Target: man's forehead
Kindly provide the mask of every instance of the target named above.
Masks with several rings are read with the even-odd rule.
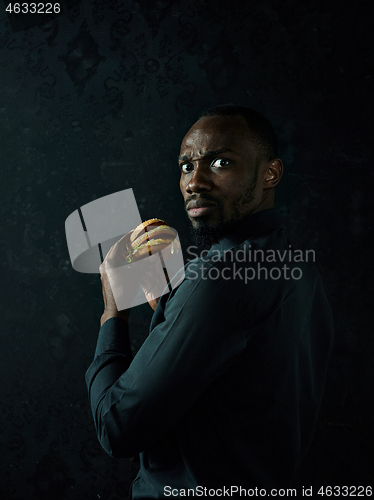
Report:
[[[197,148],[201,150],[219,150],[224,149],[231,150],[242,149],[243,146],[250,147],[251,143],[251,132],[244,118],[240,116],[226,116],[216,115],[218,116],[203,117],[195,123],[187,133],[182,142],[180,151],[193,150]]]

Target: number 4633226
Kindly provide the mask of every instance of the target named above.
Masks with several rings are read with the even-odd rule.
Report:
[[[61,8],[60,3],[13,3],[15,4],[9,3],[5,9],[7,13],[21,14],[21,13],[25,14],[29,13],[34,14],[58,14],[61,12]]]

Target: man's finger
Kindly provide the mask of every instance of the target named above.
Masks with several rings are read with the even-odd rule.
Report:
[[[130,236],[132,232],[131,231],[120,238],[110,249],[106,257],[105,258],[103,263],[106,262],[109,267],[117,267],[124,263],[126,257],[127,251],[127,247],[130,243]]]

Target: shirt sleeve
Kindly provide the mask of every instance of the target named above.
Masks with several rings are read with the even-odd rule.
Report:
[[[87,372],[86,376],[97,433],[103,448],[112,456],[118,457],[132,456],[151,447],[164,437],[182,418],[207,389],[212,382],[222,375],[243,352],[251,334],[248,318],[251,314],[251,306],[242,287],[241,281],[227,280],[222,277],[222,273],[217,272],[217,279],[208,278],[207,273],[209,267],[194,280],[190,272],[183,283],[171,293],[164,307],[159,323],[151,330],[150,334],[134,358],[132,359],[125,322],[115,318],[106,321],[100,331],[97,356]]]

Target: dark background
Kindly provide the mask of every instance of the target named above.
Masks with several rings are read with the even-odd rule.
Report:
[[[336,338],[325,394],[314,442],[296,485],[372,485],[373,457],[373,330],[369,326],[373,317],[372,252],[369,242],[373,172],[372,164],[373,2],[266,0],[260,2],[188,0],[172,1],[94,0],[62,3],[63,12],[57,16],[8,16],[1,1],[0,23],[1,293],[0,498],[5,500],[126,499],[129,485],[137,470],[135,461],[110,459],[98,444],[87,400],[84,375],[93,356],[102,307],[99,276],[76,273],[71,266],[65,239],[64,220],[77,208],[97,198],[132,186],[143,219],[161,216],[178,229],[184,247],[190,242],[178,184],[179,174],[176,158],[181,140],[202,109],[214,104],[232,102],[247,105],[265,114],[275,126],[286,171],[278,192],[277,204],[288,217],[289,231],[297,246],[316,250],[317,262],[331,295],[336,322]],[[130,323],[134,352],[146,336],[151,312],[148,304],[134,309]]]

